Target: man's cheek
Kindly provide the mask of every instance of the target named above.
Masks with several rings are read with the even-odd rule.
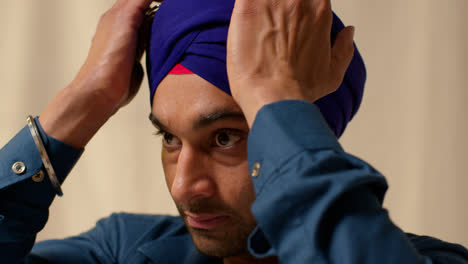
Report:
[[[171,191],[171,187],[173,183],[175,174],[176,164],[171,164],[169,161],[168,153],[166,151],[162,150],[161,153],[161,158],[164,175],[166,183],[167,186],[169,191]]]

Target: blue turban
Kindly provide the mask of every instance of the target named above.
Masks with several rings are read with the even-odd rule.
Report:
[[[157,87],[164,78],[176,64],[180,64],[199,76],[230,95],[226,64],[226,44],[230,20],[235,0],[169,0],[163,2],[154,17],[147,53],[147,68],[149,83],[151,105]],[[343,82],[337,91],[322,98],[315,102],[334,133],[338,138],[342,134],[347,124],[358,110],[362,99],[366,75],[364,63],[359,53],[356,49],[351,63],[347,71]],[[332,43],[338,34],[345,26],[334,13],[331,37]]]

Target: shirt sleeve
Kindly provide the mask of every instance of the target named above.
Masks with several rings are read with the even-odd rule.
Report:
[[[278,256],[281,263],[428,263],[468,263],[468,252],[461,246],[434,240],[437,245],[432,250],[411,239],[394,224],[382,204],[387,187],[386,179],[367,163],[344,152],[340,145],[316,106],[308,102],[291,100],[274,103],[263,107],[258,114],[249,135],[248,144],[249,169],[251,173],[257,198],[252,207],[252,211],[259,224],[249,237],[249,249],[256,257]]]
[[[26,256],[33,246],[37,233],[44,227],[48,218],[48,209],[55,196],[55,192],[44,168],[38,151],[27,126],[26,126],[0,150],[0,263],[18,263]],[[51,137],[46,136],[36,117],[36,122],[47,152],[59,180],[61,184],[73,167],[83,152]],[[38,177],[42,173],[45,177]]]

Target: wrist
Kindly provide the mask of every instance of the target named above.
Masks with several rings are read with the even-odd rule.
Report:
[[[242,87],[242,89],[231,88],[233,97],[242,110],[249,126],[251,128],[258,112],[263,106],[273,103],[285,100],[299,100],[308,101],[301,92],[299,84],[294,81],[270,80],[272,81],[263,81],[251,82],[248,84],[239,84],[234,87]]]

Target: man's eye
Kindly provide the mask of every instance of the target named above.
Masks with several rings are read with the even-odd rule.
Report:
[[[236,143],[241,139],[241,136],[231,133],[224,131],[216,134],[215,137],[216,145],[224,148],[233,146]]]
[[[171,146],[177,146],[181,145],[181,143],[179,139],[171,134],[166,132],[164,132],[162,136],[163,136],[163,141],[164,145]]]

